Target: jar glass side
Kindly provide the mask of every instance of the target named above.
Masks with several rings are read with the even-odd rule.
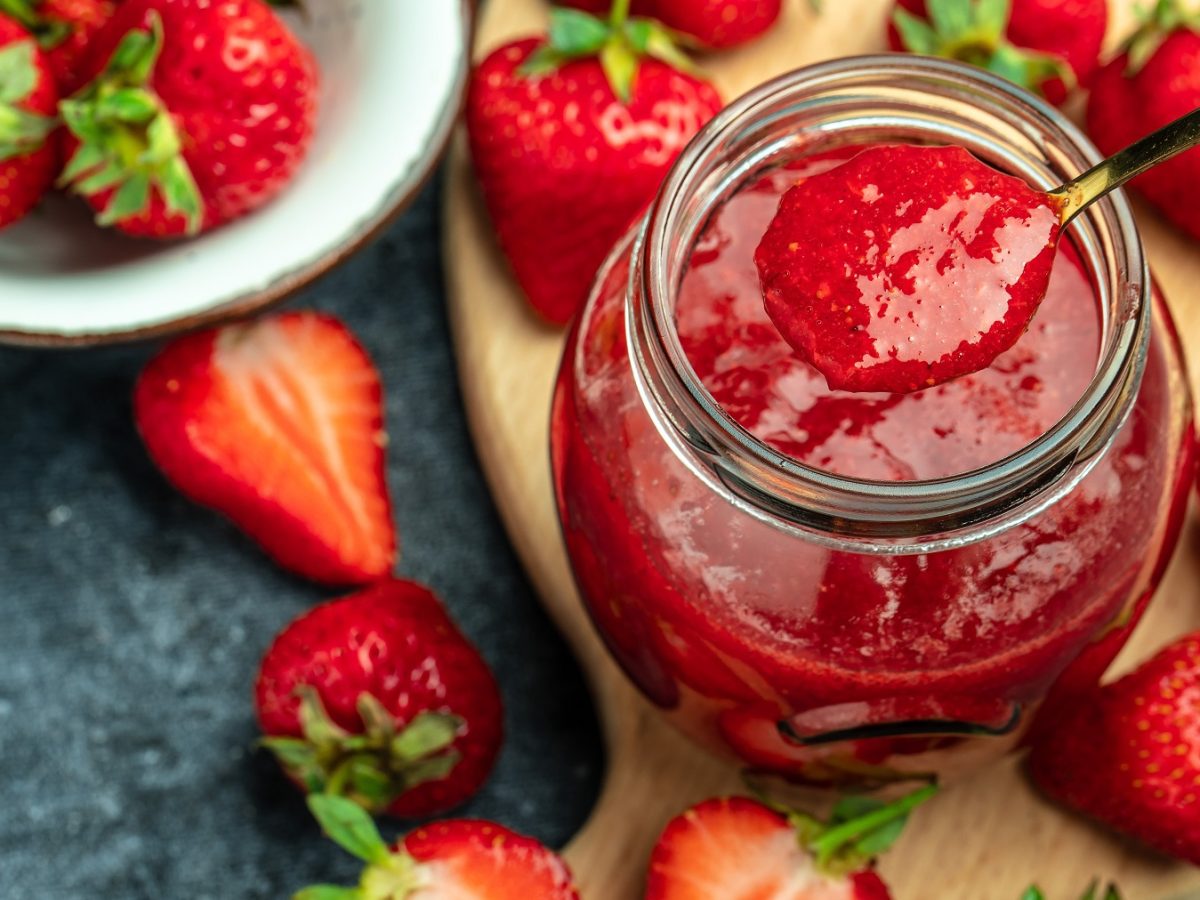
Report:
[[[1056,703],[1097,678],[1119,649],[1170,557],[1186,500],[1185,464],[1192,451],[1191,409],[1177,343],[1161,303],[1145,319],[1154,336],[1135,363],[1141,384],[1120,421],[1046,503],[1001,527],[932,548],[874,537],[865,550],[855,534],[815,540],[810,526],[779,517],[713,473],[723,464],[723,449],[696,437],[664,415],[647,386],[636,324],[627,315],[637,304],[644,247],[632,233],[614,252],[569,343],[555,398],[552,433],[555,484],[563,530],[576,578],[591,615],[612,653],[647,695],[695,738],[748,765],[803,781],[872,783],[972,766],[1012,745],[1048,692]],[[1100,229],[1090,272],[1104,301],[1142,291],[1135,273],[1123,272]],[[1122,319],[1114,302],[1105,339]]]

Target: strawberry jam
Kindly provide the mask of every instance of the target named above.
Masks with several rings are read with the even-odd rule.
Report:
[[[633,242],[628,238],[614,253],[568,343],[555,397],[551,438],[558,511],[578,586],[599,631],[627,673],[680,727],[708,746],[758,769],[803,782],[868,784],[966,767],[1011,748],[1052,686],[1092,683],[1116,654],[1176,543],[1191,462],[1190,402],[1166,311],[1156,300],[1154,333],[1136,403],[1090,471],[1062,495],[1016,522],[914,553],[898,540],[890,550],[859,551],[835,520],[822,534],[789,525],[704,472],[707,462],[694,433],[660,411],[647,385],[654,354],[630,352],[625,310],[649,301],[640,293],[628,298]],[[1077,405],[1095,376],[1105,337],[1096,291],[1079,254],[1065,243],[1051,265],[1044,301],[1028,332],[983,369],[916,393],[835,390],[824,375],[796,354],[764,307],[754,255],[784,196],[798,181],[845,164],[852,151],[794,161],[756,176],[708,215],[674,286],[674,330],[692,371],[672,370],[683,382],[707,391],[733,425],[789,459],[827,474],[889,485],[958,477],[1028,448]]]
[[[759,246],[755,257],[769,314],[784,338],[838,390],[905,392],[920,390],[987,367],[1023,334],[1047,291],[1060,227],[1060,211],[1049,196],[984,164],[962,148],[900,145],[871,148],[832,170],[796,176]]]

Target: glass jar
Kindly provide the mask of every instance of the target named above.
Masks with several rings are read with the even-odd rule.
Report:
[[[876,397],[867,422],[863,395],[788,400],[806,375],[793,355],[772,357],[787,377],[744,363],[751,348],[779,340],[762,313],[748,258],[776,203],[770,180],[870,143],[957,144],[1040,187],[1054,187],[1098,161],[1095,149],[1060,113],[1004,81],[961,64],[900,55],[839,60],[794,72],[741,98],[711,123],[682,155],[645,218],[613,251],[568,342],[555,395],[551,440],[558,511],[575,577],[595,625],[627,674],[684,732],[751,767],[799,782],[867,785],[972,767],[1013,747],[1035,719],[1098,680],[1146,606],[1179,537],[1194,449],[1191,400],[1173,325],[1152,284],[1128,204],[1122,194],[1095,205],[1071,227],[1064,280],[1074,278],[1073,319],[1054,319],[1049,296],[1030,334],[1012,351],[1038,357],[1036,376],[1010,360],[1012,370],[893,399]],[[803,454],[770,436],[767,418],[809,415],[806,402],[823,409],[818,438],[803,428]],[[1020,434],[1029,417],[1056,397],[1062,408],[1033,433]],[[974,459],[969,471],[924,465],[939,453],[941,460]],[[730,223],[753,205],[760,219],[739,233]],[[905,453],[926,463],[886,468]],[[742,405],[758,405],[754,424]],[[773,405],[759,402],[769,383]]]

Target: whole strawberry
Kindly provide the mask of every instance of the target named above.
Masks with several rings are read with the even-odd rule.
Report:
[[[82,86],[82,72],[89,46],[93,38],[112,16],[116,6],[115,0],[0,0],[0,12],[14,18],[33,34],[45,52],[52,72],[63,96],[69,96]]]
[[[645,20],[626,20],[619,9],[611,24],[574,10],[554,11],[550,39],[528,39],[502,46],[476,67],[468,94],[467,121],[472,156],[484,199],[500,241],[519,283],[534,309],[552,323],[565,323],[585,301],[595,274],[613,245],[651,201],[674,159],[698,130],[720,109],[721,102],[713,86],[672,66],[679,59],[661,29]]]
[[[38,202],[53,182],[58,162],[55,109],[58,99],[58,93],[45,56],[27,32],[14,20],[0,15],[0,230],[25,216]]]
[[[296,893],[292,900],[436,900],[579,900],[568,867],[557,855],[536,841],[489,822],[478,820],[453,820],[436,823],[417,829],[389,848],[369,816],[356,805],[336,796],[312,795],[308,805],[327,835],[344,849],[367,864],[357,888],[340,888],[328,885],[313,886]]]
[[[782,0],[633,0],[631,9],[634,15],[655,19],[674,31],[689,38],[705,48],[722,49],[746,43],[762,35],[778,21],[782,11]],[[606,13],[610,5],[609,0],[563,0],[565,5],[597,13]]]
[[[1189,11],[1177,0],[1161,0],[1145,15],[1142,25],[1122,53],[1100,70],[1094,82],[1087,109],[1088,132],[1102,152],[1108,155],[1200,106],[1200,12]],[[1131,184],[1180,229],[1200,240],[1200,149],[1194,149],[1152,169]]]
[[[928,786],[888,805],[865,797],[849,797],[840,802],[828,824],[798,812],[778,811],[756,801],[739,797],[707,800],[669,822],[652,852],[645,899],[653,900],[890,900],[889,890],[871,866],[871,860],[894,843],[913,808],[931,797],[936,789]]]
[[[396,557],[396,538],[384,470],[384,435],[380,379],[367,353],[339,320],[310,312],[294,312],[186,335],[168,344],[143,370],[133,395],[135,420],[149,454],[168,479],[189,498],[223,513],[258,542],[279,564],[305,577],[331,584],[364,584],[389,575]]]
[[[461,634],[430,590],[411,582],[392,579],[357,594],[319,606],[291,623],[275,640],[263,659],[255,688],[256,710],[269,747],[290,775],[308,791],[343,794],[370,811],[405,817],[425,816],[458,806],[475,794],[491,770],[502,739],[502,706],[496,683],[485,662]]]
[[[1134,672],[1080,700],[1072,711],[1061,716],[1056,729],[1043,731],[1034,744],[1028,762],[1033,780],[1048,796],[1172,856],[1200,865],[1200,632],[1166,648]]]
[[[1073,83],[1088,85],[1097,69],[1108,20],[1107,0],[896,0],[896,9],[888,32],[891,48],[959,60],[985,68],[1028,89],[1042,93],[1050,102],[1063,103]]]
[[[62,105],[62,115],[75,140],[63,180],[98,212],[98,223],[138,236],[163,238],[192,235],[244,216],[271,200],[290,182],[309,149],[316,116],[318,77],[314,59],[263,0],[126,0],[92,44],[85,73],[88,86]]]

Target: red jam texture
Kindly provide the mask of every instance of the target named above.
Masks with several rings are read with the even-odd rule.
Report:
[[[1053,200],[1020,180],[987,166],[962,148],[891,145],[870,148],[830,171],[799,178],[786,193],[755,254],[765,305],[777,328],[798,354],[823,374],[832,388],[853,391],[913,392],[986,368],[1023,335],[1047,291],[1060,230],[1060,214]]]
[[[967,722],[997,731],[1032,708],[1066,669],[1062,697],[1095,680],[1120,648],[1174,545],[1191,480],[1191,423],[1176,341],[1159,322],[1136,407],[1105,456],[1071,494],[1029,521],[985,541],[931,554],[873,556],[828,549],[752,517],[700,479],[665,441],[634,381],[624,321],[629,242],[608,269],[571,337],[555,397],[552,431],[553,469],[564,536],[581,595],[611,652],[643,691],[693,737],[750,765],[800,781],[867,784],[903,775],[968,767],[1006,748],[1005,741],[971,742],[955,736],[864,737],[811,747],[798,740],[815,734],[922,719]],[[784,341],[764,310],[753,253],[784,192],[799,179],[837,165],[847,157],[836,154],[776,170],[737,193],[710,217],[681,282],[675,311],[679,336],[698,377],[727,412],[757,437],[799,460],[844,475],[891,481],[945,477],[997,461],[1045,432],[1076,402],[1093,376],[1100,346],[1099,316],[1092,286],[1069,247],[1055,261],[1047,298],[1028,335],[986,369],[925,391],[897,395],[836,391]]]

